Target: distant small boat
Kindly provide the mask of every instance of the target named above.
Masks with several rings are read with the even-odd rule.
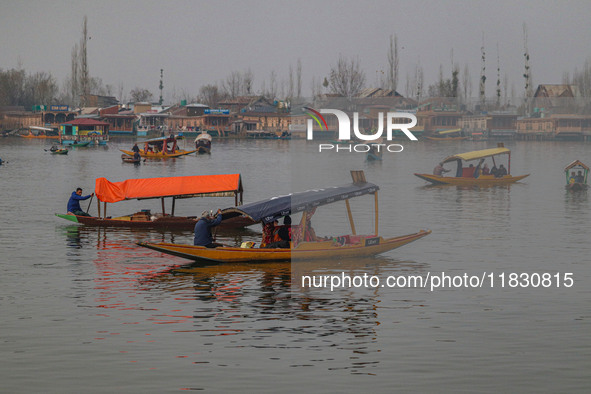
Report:
[[[64,148],[59,148],[61,149],[54,150],[50,150],[50,153],[56,155],[63,155],[68,153],[68,149]]]
[[[589,167],[584,164],[579,160],[575,160],[564,169],[565,170],[566,182],[565,189],[571,191],[584,191],[588,189],[587,181],[589,172]],[[570,175],[569,176],[569,171],[572,171]],[[575,175],[575,170],[577,172]]]
[[[195,146],[198,154],[209,154],[211,153],[211,149],[212,137],[207,133],[200,133],[196,138],[194,142],[195,142]]]

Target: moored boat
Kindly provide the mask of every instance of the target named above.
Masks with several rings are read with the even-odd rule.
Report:
[[[515,176],[511,175],[511,151],[500,142],[497,148],[486,149],[458,154],[447,157],[439,164],[442,166],[447,163],[453,162],[457,162],[456,176],[443,176],[442,172],[432,174],[416,173],[414,175],[431,183],[437,185],[494,185],[511,184],[527,177],[530,174]],[[495,157],[505,155],[508,157],[507,168],[501,163],[498,169]],[[488,163],[484,163],[489,157],[492,161],[493,167],[488,171]],[[471,164],[465,168],[463,162],[479,161],[477,165]],[[450,172],[444,169],[445,172]]]
[[[566,182],[565,189],[571,191],[583,191],[588,189],[588,183],[587,183],[589,171],[589,167],[580,161],[576,160],[571,163],[564,169],[566,178]]]
[[[91,226],[144,228],[193,230],[198,216],[175,216],[175,204],[177,199],[208,196],[215,197],[234,197],[235,205],[242,204],[243,190],[240,174],[215,175],[187,176],[155,178],[131,179],[120,182],[111,182],[104,178],[98,178],[95,182],[95,194],[97,198],[97,216],[80,216],[69,213],[65,214],[54,214],[59,217],[73,222]],[[132,199],[142,200],[147,199],[161,199],[162,212],[152,214],[150,210],[142,210],[133,214],[116,217],[107,216],[107,204]],[[252,224],[249,220],[237,220],[226,222],[225,227],[237,227]],[[172,198],[172,204],[170,213],[166,213],[165,206],[165,198]],[[101,202],[103,202],[103,210],[101,215]]]
[[[453,129],[451,130],[442,130],[437,132],[432,136],[427,136],[426,139],[434,141],[455,141],[468,139],[470,137],[461,135],[462,129]]]
[[[418,232],[397,237],[387,238],[378,235],[378,202],[377,198],[378,186],[366,181],[362,171],[354,171],[353,176],[353,183],[337,187],[318,189],[277,197],[233,208],[222,210],[222,222],[238,217],[246,217],[258,223],[273,223],[277,218],[302,212],[300,225],[291,227],[291,240],[289,248],[262,248],[225,246],[214,248],[209,248],[202,246],[162,243],[142,242],[138,245],[175,256],[182,257],[203,265],[233,262],[256,262],[305,260],[368,256],[384,253],[419,239],[431,233],[431,230],[422,230]],[[333,203],[338,201],[345,201],[352,234],[323,238],[316,237],[309,220],[316,207]],[[349,198],[373,194],[375,203],[375,229],[373,234],[365,235],[357,235],[349,203]]]
[[[29,126],[25,128],[18,131],[18,135],[23,138],[42,139],[59,139],[59,135],[57,131],[51,128],[38,126]]]

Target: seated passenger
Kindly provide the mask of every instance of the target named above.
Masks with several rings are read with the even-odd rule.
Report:
[[[488,164],[485,163],[482,169],[482,175],[490,175],[490,169],[488,168]]]
[[[506,169],[503,164],[501,164],[495,176],[498,178],[500,178],[508,174]]]
[[[274,223],[274,241],[264,246],[264,248],[290,248],[290,242],[291,238],[290,229],[291,219],[288,215],[284,219],[284,225],[279,227],[277,219]]]
[[[582,171],[579,170],[577,174],[574,178],[574,181],[577,183],[583,183],[584,181],[584,176],[582,175]],[[573,173],[574,175],[574,172]]]

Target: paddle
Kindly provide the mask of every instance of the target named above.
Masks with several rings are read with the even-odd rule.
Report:
[[[90,200],[89,204],[87,208],[86,212],[87,214],[89,210],[92,202],[93,196],[94,198],[94,193],[93,193]]]

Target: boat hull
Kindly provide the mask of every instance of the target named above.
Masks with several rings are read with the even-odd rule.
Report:
[[[196,150],[185,151],[185,150],[178,151],[174,153],[158,153],[148,152],[146,153],[140,150],[140,153],[141,157],[150,159],[152,158],[156,159],[167,158],[171,158],[178,157],[190,154],[196,152]],[[119,150],[128,155],[133,156],[134,152],[130,150],[123,150],[121,149]]]
[[[445,177],[428,174],[421,174],[415,173],[414,175],[435,185],[501,185],[514,183],[527,177],[529,174],[517,176],[507,175],[500,178],[497,178],[491,175],[482,175],[478,178],[460,177]]]
[[[205,265],[209,264],[230,263],[286,261],[345,258],[376,255],[392,250],[419,239],[431,233],[431,230],[422,230],[416,233],[392,238],[385,238],[376,236],[364,238],[360,243],[339,245],[331,240],[318,242],[304,242],[292,249],[284,249],[274,248],[266,249],[230,247],[207,248],[202,246],[187,245],[168,243],[152,243],[148,242],[138,243],[138,245],[154,250],[194,261]]]
[[[584,191],[588,189],[588,185],[584,183],[578,183],[574,182],[576,183],[571,183],[566,185],[565,188],[566,190],[573,191]]]
[[[155,220],[135,220],[133,215],[119,218],[101,218],[90,216],[81,216],[70,214],[63,214],[55,213],[57,217],[77,223],[89,226],[102,227],[121,227],[132,228],[155,229],[184,230],[193,230],[198,219],[197,217],[190,217],[168,216],[156,218]],[[246,218],[238,217],[237,218],[225,221],[217,227],[222,228],[239,228],[248,226],[255,223],[251,220]]]

